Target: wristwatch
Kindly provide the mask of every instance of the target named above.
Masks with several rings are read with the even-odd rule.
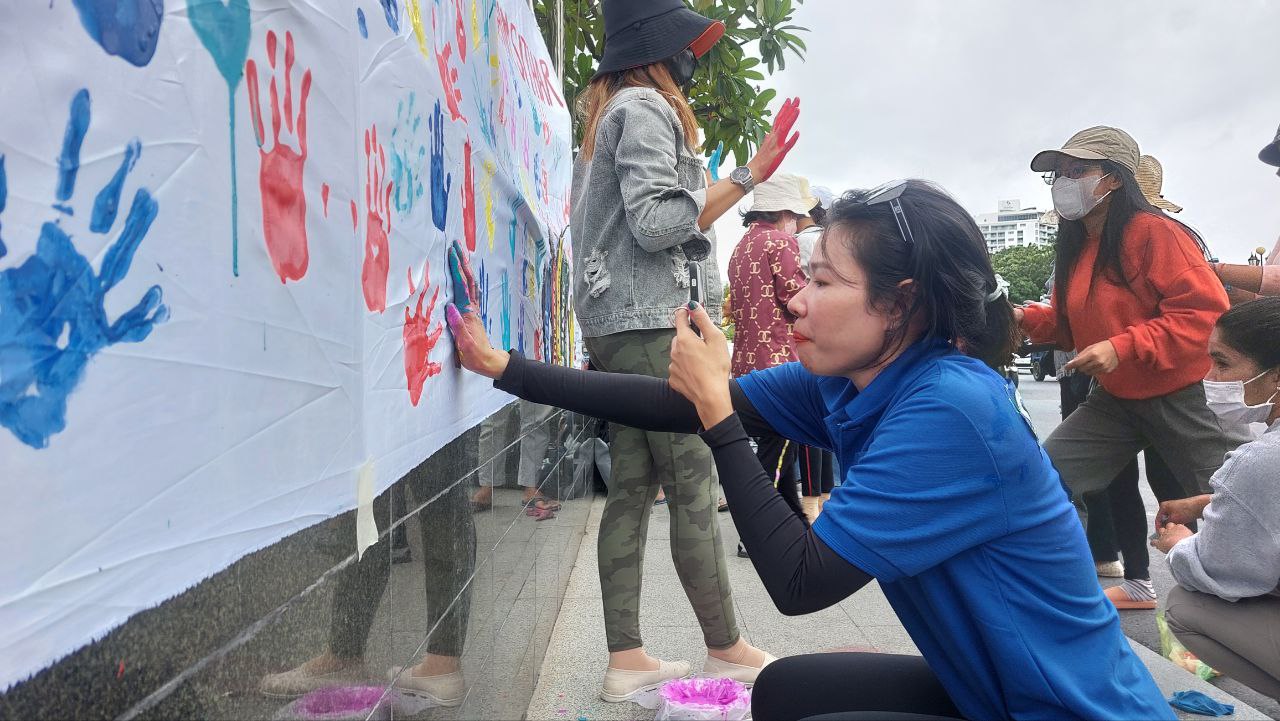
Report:
[[[745,193],[750,193],[754,187],[755,183],[752,173],[749,167],[745,166],[741,166],[734,169],[728,176],[730,181],[742,187]]]

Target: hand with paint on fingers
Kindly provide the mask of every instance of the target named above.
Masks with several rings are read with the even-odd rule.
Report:
[[[757,152],[748,164],[751,168],[754,181],[758,184],[768,180],[776,171],[787,155],[799,140],[799,132],[792,133],[792,129],[798,119],[800,110],[800,101],[798,97],[786,100],[777,115],[771,131],[766,135]]]
[[[500,379],[507,366],[510,354],[495,349],[491,346],[479,312],[477,285],[464,249],[455,241],[449,248],[449,273],[452,283],[454,301],[446,306],[446,317],[462,367],[468,370],[493,379]]]
[[[713,182],[720,180],[719,170],[723,163],[724,142],[720,141],[709,157],[708,168]]]
[[[731,368],[727,340],[700,303],[689,302],[693,310],[683,307],[677,310],[675,316],[676,333],[671,346],[670,385],[695,405],[704,428],[712,428],[734,412],[729,391]]]

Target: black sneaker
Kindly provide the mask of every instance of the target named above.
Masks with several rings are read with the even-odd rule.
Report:
[[[737,548],[737,556],[741,558],[749,558],[749,555],[743,544],[739,541]]]

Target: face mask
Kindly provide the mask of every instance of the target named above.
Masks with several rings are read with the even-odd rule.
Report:
[[[1052,196],[1054,207],[1059,216],[1067,220],[1078,220],[1084,217],[1098,205],[1110,192],[1101,197],[1095,197],[1094,191],[1105,175],[1104,176],[1075,179],[1060,176],[1055,179],[1052,188]]]
[[[1246,425],[1252,423],[1265,423],[1272,412],[1274,401],[1280,390],[1273,394],[1266,402],[1253,406],[1247,405],[1245,401],[1245,386],[1256,381],[1272,371],[1268,370],[1247,381],[1203,381],[1207,405],[1223,422],[1234,425]]]
[[[666,66],[676,84],[687,94],[692,86],[697,63],[697,59],[692,49],[686,49],[680,53],[665,61]]]
[[[795,235],[798,229],[798,224],[797,219],[793,216],[789,216],[784,219],[780,220],[777,225],[777,229],[786,234]]]

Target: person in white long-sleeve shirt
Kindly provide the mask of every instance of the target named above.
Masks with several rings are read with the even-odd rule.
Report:
[[[1273,698],[1280,698],[1280,555],[1280,403],[1280,297],[1268,297],[1236,306],[1220,318],[1209,340],[1213,367],[1205,380],[1206,400],[1224,426],[1266,424],[1261,436],[1231,452],[1210,481],[1213,494],[1162,503],[1156,517],[1157,535],[1151,544],[1168,555],[1168,562],[1177,586],[1170,592],[1166,605],[1166,619],[1172,631],[1186,647],[1215,669]],[[1201,518],[1198,534],[1190,531],[1185,524]]]

